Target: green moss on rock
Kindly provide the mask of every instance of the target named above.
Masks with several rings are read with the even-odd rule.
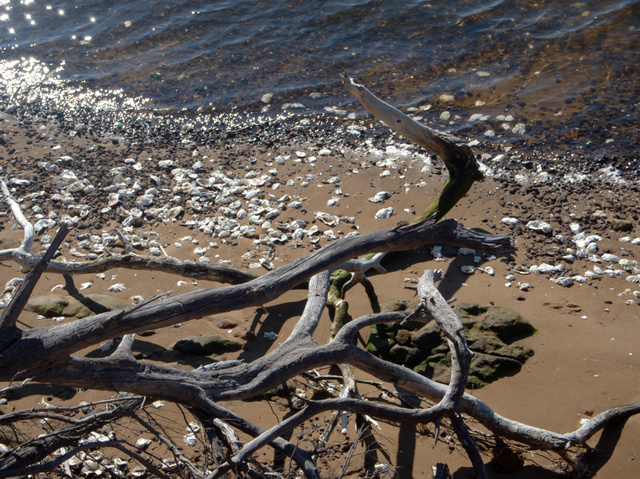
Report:
[[[459,303],[455,309],[456,314],[460,317],[465,327],[468,345],[475,355],[471,365],[468,386],[478,388],[499,378],[517,373],[525,361],[534,354],[533,350],[526,346],[512,343],[517,340],[535,333],[535,328],[513,309],[491,306],[482,306],[475,303]],[[448,345],[438,325],[433,321],[413,331],[406,325],[377,325],[371,329],[367,347],[368,351],[381,357],[409,367],[416,365],[412,370],[436,381],[445,382],[449,380],[451,363]]]
[[[242,345],[238,342],[217,334],[208,333],[204,333],[197,336],[190,337],[177,341],[171,348],[184,354],[220,354],[222,353],[236,351],[242,348]]]

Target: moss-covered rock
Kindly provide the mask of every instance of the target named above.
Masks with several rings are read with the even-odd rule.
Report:
[[[533,355],[533,350],[526,346],[512,343],[517,340],[535,333],[535,329],[517,312],[511,309],[493,306],[484,306],[473,303],[459,303],[454,310],[464,324],[468,345],[475,355],[471,365],[468,386],[478,388],[501,377],[517,373],[525,361]],[[437,381],[445,382],[449,380],[451,363],[448,345],[437,323],[433,321],[413,331],[410,325],[380,325],[372,327],[367,346],[367,350],[387,360],[413,368],[414,371]]]
[[[415,347],[421,350],[423,354],[428,356],[434,348],[440,346],[443,342],[442,333],[438,326],[435,322],[431,322],[419,330],[412,333],[412,337],[411,344]]]
[[[396,344],[390,349],[389,353],[389,357],[391,361],[397,364],[404,365],[412,365],[417,363],[420,359],[420,350],[412,347]]]
[[[502,377],[513,375],[520,371],[522,364],[515,359],[506,357],[480,353],[475,353],[472,360],[469,377],[472,376],[485,383],[490,383]]]
[[[535,333],[535,328],[516,311],[512,309],[508,308],[494,306],[489,308],[486,315],[482,321],[482,327],[496,333],[501,340],[506,343],[510,343],[514,341],[531,335]]]
[[[366,348],[369,352],[377,356],[387,359],[390,349],[396,344],[394,338],[394,332],[388,331],[385,325],[376,325],[371,327]]]
[[[98,294],[92,294],[76,298],[64,295],[51,294],[30,299],[25,309],[39,314],[48,318],[64,316],[69,317],[75,316],[81,318],[109,311],[123,310],[130,306],[128,303],[120,299],[108,295]]]
[[[182,339],[178,341],[173,345],[172,349],[185,354],[220,354],[222,353],[236,351],[242,348],[242,344],[236,341],[218,334],[206,333]]]

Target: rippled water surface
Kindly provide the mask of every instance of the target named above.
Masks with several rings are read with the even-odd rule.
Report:
[[[97,0],[77,1],[0,0],[0,78],[4,105],[38,101],[46,108],[72,111],[79,104],[95,106],[94,111],[162,111],[215,114],[241,110],[274,114],[285,110],[299,115],[361,110],[340,86],[339,74],[345,71],[358,78],[374,91],[398,106],[422,108],[419,114],[440,128],[488,141],[517,142],[537,148],[595,156],[629,156],[638,154],[640,90],[639,84],[640,0],[566,2],[547,0],[363,1],[172,1],[144,0],[116,1]]]

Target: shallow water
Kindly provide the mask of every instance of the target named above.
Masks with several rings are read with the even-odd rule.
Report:
[[[441,128],[484,141],[512,144],[562,154],[572,153],[589,156],[628,156],[638,154],[638,129],[640,0],[563,2],[515,0],[402,1],[221,1],[66,1],[0,0],[0,74],[6,105],[38,101],[44,108],[72,112],[92,104],[92,110],[218,114],[242,110],[274,116],[284,111],[295,114],[337,113],[335,109],[363,113],[340,85],[339,74],[345,71],[361,80],[375,92],[398,106],[422,108],[417,114]],[[263,101],[264,94],[273,94],[268,105]]]

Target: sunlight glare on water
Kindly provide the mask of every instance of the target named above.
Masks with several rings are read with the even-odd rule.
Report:
[[[344,1],[306,2],[302,0],[283,2],[153,0],[121,2],[102,0],[72,3],[60,0],[46,2],[0,0],[0,45],[4,66],[33,77],[25,82],[34,90],[33,67],[24,64],[30,57],[51,69],[49,74],[36,77],[49,83],[40,92],[28,91],[29,99],[51,94],[53,78],[57,89],[105,91],[117,90],[136,100],[136,106],[159,110],[202,112],[245,110],[263,111],[263,95],[272,94],[269,109],[296,103],[299,113],[312,114],[341,110],[354,103],[341,87],[339,73],[350,72],[387,100],[406,108],[431,106],[439,127],[490,141],[505,134],[518,141],[564,144],[565,149],[579,148],[584,154],[598,155],[614,149],[619,154],[635,154],[639,147],[630,139],[637,135],[638,60],[640,0],[617,0],[570,2],[513,0],[403,1]],[[23,88],[7,85],[8,96],[15,102]],[[513,134],[515,123],[526,124],[525,135]],[[495,120],[512,115],[516,123]]]

